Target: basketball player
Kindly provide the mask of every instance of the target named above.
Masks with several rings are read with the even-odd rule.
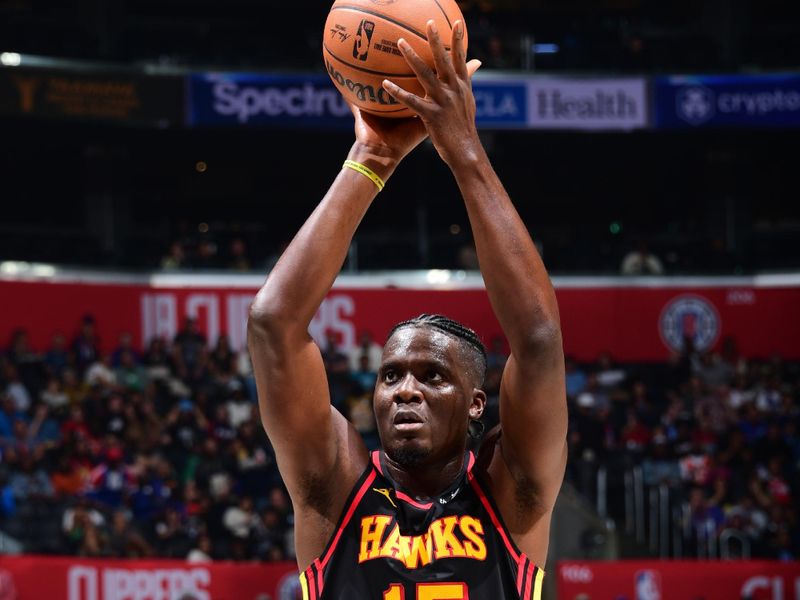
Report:
[[[405,58],[425,86],[426,98],[417,97],[386,81],[385,90],[420,117],[412,120],[382,120],[356,111],[356,141],[349,156],[353,168],[345,168],[280,259],[252,305],[248,329],[263,423],[276,451],[279,468],[293,500],[296,517],[296,549],[304,600],[484,600],[540,598],[552,511],[565,469],[567,419],[561,334],[555,295],[535,246],[489,162],[477,134],[470,78],[480,64],[465,61],[462,23],[456,24],[449,53],[431,21],[427,32],[437,71],[431,70],[407,44],[399,43]],[[401,161],[427,134],[453,173],[466,204],[491,305],[510,343],[511,355],[504,370],[500,399],[500,427],[487,435],[477,458],[466,451],[471,422],[481,418],[487,398],[481,387],[486,367],[485,349],[472,331],[441,316],[424,315],[396,326],[386,343],[373,402],[383,450],[370,455],[353,427],[331,406],[321,353],[308,334],[309,324],[339,272],[355,230],[379,190]]]

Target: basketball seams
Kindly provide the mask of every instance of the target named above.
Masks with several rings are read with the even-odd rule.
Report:
[[[415,73],[390,73],[377,71],[354,65],[344,60],[332,52],[330,48],[323,42],[323,49],[334,59],[352,69],[373,75],[385,77],[402,78],[416,78]]]
[[[446,21],[447,21],[448,26],[452,29],[453,26],[450,20],[448,15],[440,3],[439,0],[434,0],[434,1],[444,16]]]

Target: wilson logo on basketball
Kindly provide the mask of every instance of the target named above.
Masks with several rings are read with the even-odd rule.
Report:
[[[356,37],[354,42],[353,57],[362,61],[367,61],[371,43],[375,28],[375,23],[366,20],[362,20],[358,28]]]
[[[385,106],[399,105],[399,103],[394,99],[380,86],[377,90],[374,86],[354,81],[349,78],[344,77],[333,65],[330,61],[326,59],[326,64],[329,74],[334,82],[339,86],[346,89],[360,101]]]

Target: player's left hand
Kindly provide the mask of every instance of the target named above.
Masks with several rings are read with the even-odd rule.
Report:
[[[453,169],[460,161],[478,155],[482,147],[478,135],[475,121],[476,111],[476,102],[472,91],[471,78],[481,65],[479,60],[466,61],[464,42],[464,23],[458,20],[453,26],[451,49],[448,53],[438,32],[435,22],[431,20],[427,24],[428,41],[434,58],[435,70],[430,67],[405,40],[400,40],[398,45],[406,61],[414,72],[425,90],[425,99],[403,89],[393,82],[385,80],[383,84],[385,90],[394,98],[419,116],[442,159]]]

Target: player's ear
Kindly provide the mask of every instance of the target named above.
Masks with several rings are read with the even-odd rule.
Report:
[[[470,418],[475,420],[480,419],[484,412],[487,400],[486,394],[482,389],[474,388],[473,390],[469,413]]]

